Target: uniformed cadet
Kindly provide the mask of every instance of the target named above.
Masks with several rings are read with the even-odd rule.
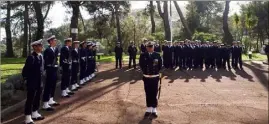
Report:
[[[155,52],[159,53],[160,55],[161,51],[161,48],[159,42],[157,41],[155,46],[154,47]]]
[[[144,116],[146,118],[150,116],[150,115],[154,117],[155,119],[157,116],[157,107],[158,103],[157,99],[158,87],[159,77],[159,73],[161,69],[162,65],[162,60],[160,54],[154,52],[154,43],[152,42],[148,42],[147,45],[147,52],[141,54],[140,57],[139,61],[140,67],[143,73],[144,88],[145,90],[146,97],[146,101],[147,107],[146,112]]]
[[[173,67],[173,49],[172,42],[171,41],[167,41],[166,44],[166,45],[163,49],[163,53],[164,67],[168,69],[168,68],[172,69]]]
[[[211,54],[212,54],[210,50],[211,46],[209,41],[206,41],[206,44],[204,46],[204,52],[205,50],[204,54],[205,60],[205,65],[206,69],[209,69],[211,62],[210,64]]]
[[[234,61],[237,63],[238,61],[239,65],[240,69],[243,70],[243,68],[242,63],[243,65],[242,60],[243,47],[240,41],[237,41],[238,45],[237,50],[238,48],[237,52],[238,50],[237,59],[236,58],[237,61]]]
[[[122,58],[123,48],[121,46],[120,42],[117,42],[117,44],[114,50],[115,54],[116,62],[116,70],[118,67],[118,65],[121,70],[122,66]]]
[[[26,79],[27,93],[27,98],[26,100],[24,113],[25,115],[25,124],[34,124],[34,121],[32,120],[43,120],[44,118],[43,116],[38,113],[38,111],[40,104],[40,99],[42,91],[42,81],[43,65],[44,61],[41,54],[43,46],[42,45],[42,39],[39,40],[31,43],[32,48],[33,46],[33,51],[31,55],[27,57],[25,64],[23,68],[22,75],[24,79],[25,81]]]
[[[148,39],[143,39],[143,43],[140,45],[140,49],[141,53],[146,52],[146,45],[145,47],[147,40]]]
[[[44,58],[45,64],[44,68],[46,71],[46,82],[43,95],[43,109],[48,111],[55,110],[50,106],[56,106],[60,104],[56,102],[53,99],[55,92],[56,85],[57,81],[58,60],[58,50],[56,47],[56,39],[54,35],[50,37],[47,40],[50,45],[49,46],[44,52]]]
[[[197,55],[196,54],[197,62],[197,67],[201,69],[203,69],[203,64],[204,56],[203,51],[204,53],[204,49],[202,45],[200,40],[198,40],[197,43],[196,47],[196,51]]]
[[[191,43],[188,39],[185,44],[186,56],[186,66],[190,69],[188,70],[192,69],[193,65],[192,61],[193,53],[193,52]]]
[[[180,51],[179,46],[179,42],[178,41],[174,41],[174,45],[173,49],[174,51],[173,50],[174,57],[173,61],[174,59],[174,64],[173,64],[176,69],[179,65],[179,53],[180,53],[179,49]]]
[[[178,47],[177,53],[178,55],[178,62],[179,60],[178,64],[179,62],[179,67],[181,70],[185,68],[185,62],[184,47],[184,41],[180,41],[179,43],[180,43]]]
[[[217,43],[216,57],[216,65],[217,69],[221,69],[222,67],[222,54],[221,53],[223,52],[220,52],[224,49],[222,48],[223,46],[222,44],[222,47],[220,42]]]
[[[72,71],[71,80],[71,91],[77,91],[80,86],[79,87],[78,82],[79,66],[79,45],[80,41],[74,41],[73,44],[73,48],[71,52],[72,64],[72,68],[71,73]]]
[[[91,80],[93,77],[93,75],[92,75],[94,71],[93,72],[94,68],[93,63],[94,63],[94,59],[93,52],[92,48],[93,44],[92,42],[88,42],[87,47],[87,71],[86,69],[87,77],[87,81]]]
[[[93,62],[92,66],[93,65],[92,73],[91,77],[94,78],[96,76],[95,73],[97,71],[96,66],[96,51],[97,53],[96,49],[97,51],[96,44],[97,43],[93,43],[92,48],[93,57],[92,55]]]
[[[131,68],[131,64],[133,61],[133,67],[136,68],[136,61],[137,49],[134,43],[135,42],[131,42],[131,44],[128,48],[129,58],[129,68]]]
[[[213,45],[211,46],[210,51],[211,55],[210,53],[211,56],[210,59],[210,64],[212,69],[215,69],[216,65],[217,53],[218,46],[217,48],[217,41],[213,41]]]
[[[61,93],[62,97],[63,97],[67,98],[74,94],[73,92],[69,90],[69,88],[71,77],[71,65],[72,63],[71,52],[72,38],[68,38],[64,40],[65,44],[61,49],[60,60],[60,65],[62,69],[62,74],[61,85],[62,95]]]
[[[232,60],[232,67],[235,69],[239,68],[236,66],[235,65],[236,54],[237,42],[235,41],[233,41],[233,44],[231,48]]]
[[[79,55],[80,59],[80,85],[84,85],[87,80],[87,75],[86,71],[87,67],[87,53],[86,49],[87,45],[85,41],[82,41],[80,44],[80,57]]]
[[[222,66],[225,70],[226,68],[226,63],[227,65],[229,70],[231,70],[230,61],[230,56],[231,50],[227,45],[223,44],[220,45],[224,46],[222,48],[222,55],[221,53],[222,57]]]

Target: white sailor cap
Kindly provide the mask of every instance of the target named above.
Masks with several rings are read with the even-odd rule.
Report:
[[[73,43],[80,43],[80,41],[73,41]]]
[[[167,41],[167,43],[171,43],[173,41]]]
[[[240,43],[240,41],[236,41],[239,43]]]
[[[65,41],[72,41],[72,38],[67,38],[65,39],[63,40]]]
[[[79,43],[82,44],[86,43],[87,42],[83,41],[81,42]]]
[[[155,45],[155,42],[151,41],[148,41],[146,44],[147,47],[151,47]]]
[[[117,44],[120,44],[120,42],[117,42]]]
[[[47,41],[49,41],[53,39],[56,39],[55,35],[50,36],[52,37],[47,38]]]
[[[92,46],[95,47],[96,45],[96,43],[92,43]]]
[[[88,42],[87,45],[88,46],[92,46],[93,45],[92,42]]]
[[[31,46],[38,45],[42,45],[42,39],[35,41],[30,44]]]

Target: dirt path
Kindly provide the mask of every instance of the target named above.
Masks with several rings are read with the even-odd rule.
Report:
[[[41,112],[46,116],[45,120],[37,122],[37,124],[139,124],[137,123],[154,124],[268,124],[268,66],[252,63],[244,65],[246,71],[234,71],[230,72],[222,70],[217,72],[212,71],[165,71],[162,88],[162,92],[158,110],[160,116],[155,120],[142,120],[145,109],[145,96],[140,72],[132,69],[114,70],[114,64],[103,64],[99,67],[100,72],[96,78],[92,82],[81,89],[72,97],[68,99],[60,99],[61,106],[57,107],[55,112]],[[4,119],[3,124],[18,124],[23,122],[23,109],[16,112],[12,113],[9,117]]]

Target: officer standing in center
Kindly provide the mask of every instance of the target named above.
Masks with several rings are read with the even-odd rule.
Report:
[[[159,74],[160,71],[162,66],[162,60],[160,54],[154,52],[154,43],[152,42],[148,42],[146,46],[147,52],[141,54],[140,57],[139,61],[140,67],[143,73],[144,89],[145,89],[146,97],[146,101],[147,107],[146,112],[144,116],[146,118],[150,117],[148,116],[154,116],[152,117],[157,118],[157,109],[156,109],[158,104],[157,97],[158,90]]]
[[[118,67],[118,65],[121,70],[122,66],[122,58],[123,48],[121,46],[120,42],[117,42],[117,44],[114,50],[115,54],[116,64],[116,70]]]
[[[131,44],[128,48],[129,58],[129,69],[131,68],[131,64],[133,61],[133,67],[136,68],[136,59],[137,49],[134,43],[135,42],[131,42]]]

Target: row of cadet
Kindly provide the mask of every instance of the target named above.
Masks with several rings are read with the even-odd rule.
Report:
[[[96,76],[97,69],[96,66],[96,44],[90,41],[85,42],[75,41],[72,42],[72,38],[68,38],[64,40],[65,44],[61,47],[60,52],[60,60],[58,65],[58,59],[59,51],[56,47],[57,41],[56,37],[54,35],[46,39],[49,45],[42,54],[43,47],[42,43],[42,39],[31,43],[33,50],[32,54],[27,57],[25,64],[22,70],[22,76],[26,82],[27,92],[27,99],[25,104],[25,108],[24,112],[25,116],[25,124],[34,124],[34,120],[43,120],[44,118],[38,111],[40,105],[42,91],[43,93],[43,104],[42,109],[46,111],[54,111],[53,106],[57,106],[61,104],[55,101],[54,97],[57,80],[57,74],[59,67],[62,74],[61,83],[61,96],[64,98],[68,98],[75,94],[74,91],[76,91]],[[46,77],[45,82],[41,82],[43,77]]]
[[[215,68],[219,69],[221,68],[226,69],[226,66],[228,66],[228,69],[231,69],[231,65],[235,69],[238,69],[238,64],[241,70],[242,68],[242,56],[243,48],[245,48],[241,45],[240,41],[234,41],[232,46],[220,43],[221,42],[215,41],[211,42],[207,41],[202,43],[199,40],[193,41],[187,39],[184,41],[176,41],[172,43],[171,41],[166,41],[164,42],[166,43],[161,46],[157,43],[155,43],[155,52],[162,52],[163,54],[163,64],[165,68],[174,68],[178,67],[181,69],[192,69],[201,68],[201,69],[205,66],[206,69],[212,68],[215,69]],[[145,39],[143,44],[141,44],[140,49],[142,53],[146,51],[145,43],[149,40]],[[230,63],[230,57],[232,60],[231,64]]]

